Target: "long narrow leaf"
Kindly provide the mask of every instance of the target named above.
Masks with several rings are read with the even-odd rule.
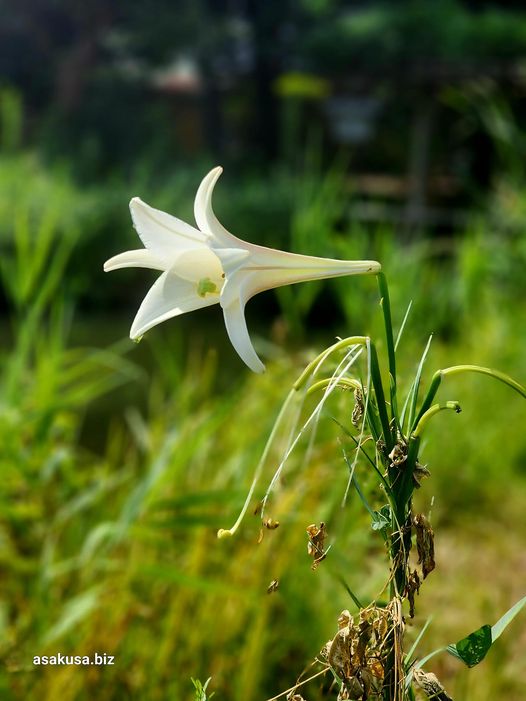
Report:
[[[411,299],[408,305],[402,323],[398,332],[394,347],[395,352],[396,352],[404,331],[413,303]]]
[[[430,347],[433,336],[431,333],[419,363],[416,374],[403,410],[401,422],[404,425],[406,406],[409,406],[409,411],[407,425],[410,430],[413,424],[413,420],[415,415],[422,372]]]
[[[500,636],[505,629],[522,609],[526,606],[526,596],[521,599],[513,606],[493,625],[491,630],[492,636],[492,641],[495,642]]]
[[[429,617],[426,621],[423,627],[418,634],[418,635],[410,649],[407,653],[405,657],[405,665],[407,666],[409,665],[416,650],[420,642],[432,621],[432,617]]]
[[[389,419],[387,413],[385,397],[382,382],[377,353],[374,345],[368,340],[368,368],[372,381],[373,387],[375,392],[384,441],[388,452],[393,448],[393,440],[389,423]]]

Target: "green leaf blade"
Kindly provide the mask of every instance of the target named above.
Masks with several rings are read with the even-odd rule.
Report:
[[[447,651],[455,657],[463,662],[470,668],[476,666],[484,659],[492,645],[492,627],[486,624],[466,637],[454,644],[447,646]]]
[[[505,629],[512,621],[515,617],[526,605],[526,596],[521,599],[505,613],[491,629],[492,637],[492,641],[495,642],[500,636]]]

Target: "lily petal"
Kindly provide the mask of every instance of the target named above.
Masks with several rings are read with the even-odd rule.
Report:
[[[161,260],[156,257],[149,249],[139,249],[124,252],[112,257],[104,263],[104,271],[107,272],[122,268],[137,267],[147,268],[159,270],[165,270],[165,266]]]
[[[211,201],[214,188],[216,183],[223,171],[219,166],[210,171],[203,179],[198,189],[194,203],[194,216],[199,229],[209,235],[211,239],[211,245],[218,244],[223,247],[234,248],[246,248],[246,243],[229,232],[218,220],[213,210]]]
[[[231,304],[223,309],[225,324],[229,338],[234,348],[238,354],[250,369],[257,373],[264,373],[265,367],[257,355],[251,342],[244,314],[244,305],[240,299],[234,299]]]
[[[250,257],[249,265],[243,267],[236,271],[230,276],[229,283],[230,290],[242,286],[245,302],[261,291],[273,289],[281,286],[320,279],[325,279],[342,276],[374,273],[380,271],[380,265],[374,261],[343,261],[306,256],[267,249],[258,246],[258,253]],[[222,297],[222,304],[228,304],[229,290],[225,284]]]
[[[207,278],[214,282],[220,291],[223,284],[223,271],[220,260],[214,251],[204,245],[197,248],[184,251],[177,255],[171,267],[172,271],[181,278],[196,283],[204,278]]]
[[[223,308],[230,305],[233,299],[237,296],[242,297],[243,304],[260,292],[282,286],[302,282],[356,274],[365,274],[379,271],[380,265],[374,261],[343,261],[305,256],[266,249],[258,246],[257,249],[268,251],[269,255],[250,255],[247,265],[238,266],[230,272],[224,262],[223,264],[226,274],[226,281],[221,293],[221,304]],[[222,258],[221,251],[217,250],[218,257]]]
[[[207,238],[205,234],[179,219],[159,210],[152,208],[136,196],[130,202],[130,210],[134,226],[145,247],[162,259],[171,260],[176,252],[201,246],[206,242]]]
[[[130,332],[130,337],[135,340],[154,326],[168,319],[184,313],[216,304],[219,300],[219,296],[215,294],[197,295],[196,284],[179,278],[172,271],[165,271],[156,281],[146,295],[133,322]]]

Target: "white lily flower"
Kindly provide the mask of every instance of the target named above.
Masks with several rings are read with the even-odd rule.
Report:
[[[130,203],[132,220],[145,248],[124,252],[106,261],[103,270],[108,271],[129,267],[143,267],[163,271],[144,299],[131,326],[130,337],[135,340],[157,324],[180,314],[219,303],[222,307],[227,331],[233,346],[244,362],[255,372],[262,372],[264,368],[251,343],[244,314],[245,303],[258,292],[285,285],[310,280],[356,274],[376,273],[382,268],[376,261],[342,261],[289,253],[245,242],[228,232],[217,219],[213,211],[211,201],[214,186],[223,170],[217,166],[201,182],[195,200],[194,211],[198,229],[168,214],[151,207],[138,198],[133,198]]]

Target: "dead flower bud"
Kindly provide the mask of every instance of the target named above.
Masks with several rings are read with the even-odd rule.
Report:
[[[353,618],[348,610],[343,610],[338,619],[338,629],[341,630],[347,627],[351,627],[353,624]]]
[[[327,534],[324,522],[320,522],[320,526],[318,527],[314,524],[309,525],[306,530],[309,537],[307,548],[308,555],[313,557],[312,570],[316,570],[320,562],[326,557],[326,553],[324,549],[324,544]]]
[[[275,521],[271,518],[266,518],[262,520],[262,527],[259,533],[257,543],[259,544],[263,541],[264,535],[264,529],[270,530],[274,530],[278,528],[280,524],[279,521]],[[257,509],[256,511],[255,513],[257,513]]]
[[[279,580],[272,580],[269,585],[267,589],[267,594],[271,594],[277,591],[279,587]]]
[[[287,701],[305,701],[305,699],[299,694],[291,692],[286,698],[287,698]]]
[[[391,467],[398,467],[406,461],[407,457],[407,448],[406,444],[399,440],[395,445],[388,457],[391,461]]]
[[[420,488],[422,479],[429,477],[431,474],[426,465],[422,465],[417,461],[414,468],[413,477],[413,482],[416,489]]]
[[[427,673],[423,670],[418,668],[413,671],[413,678],[415,682],[422,690],[428,698],[434,701],[453,701],[451,697],[446,692],[444,688],[434,673]]]
[[[413,518],[413,525],[416,530],[416,540],[418,556],[418,562],[422,567],[423,578],[425,579],[429,573],[435,569],[434,548],[434,533],[428,520],[423,514],[416,514]]]
[[[278,528],[280,524],[279,521],[275,521],[271,518],[267,518],[262,521],[263,526],[269,530],[274,530]]]
[[[353,425],[357,428],[359,427],[364,413],[364,409],[363,394],[357,387],[354,391],[354,408],[352,414],[351,421]]]
[[[257,504],[254,510],[254,515],[259,515],[261,512],[263,508],[264,504],[264,500],[260,500]]]

